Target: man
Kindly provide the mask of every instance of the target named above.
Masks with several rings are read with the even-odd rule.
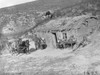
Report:
[[[18,40],[17,51],[19,53],[28,53],[29,51],[29,40],[22,41],[22,39],[20,39]]]
[[[45,14],[45,16],[46,16],[51,19],[52,17],[53,19],[53,13],[52,15],[51,11],[47,11]]]
[[[72,35],[68,41],[70,43],[71,47],[72,49],[76,43],[76,38],[73,36]]]
[[[25,42],[25,46],[24,53],[28,53],[29,51],[29,47],[30,43],[29,45],[29,40],[26,40]]]
[[[41,40],[40,45],[40,47],[42,50],[47,48],[47,46],[46,42],[44,38],[39,39]]]
[[[36,34],[34,37],[35,46],[36,50],[40,48],[40,43],[41,41],[39,37],[38,38]]]

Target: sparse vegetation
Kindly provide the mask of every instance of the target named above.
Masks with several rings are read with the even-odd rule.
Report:
[[[3,55],[0,55],[0,71],[12,72],[19,72],[12,75],[20,75],[32,75],[61,75],[76,75],[74,74],[81,75],[99,75],[99,72],[94,70],[96,66],[91,66],[93,67],[93,71],[87,69],[90,68],[92,63],[99,62],[99,57],[98,55],[94,56],[93,52],[97,53],[95,52],[96,49],[99,55],[100,44],[98,38],[99,40],[100,34],[100,25],[99,21],[100,13],[99,7],[100,5],[99,0],[82,0],[82,2],[77,2],[80,0],[68,0],[70,1],[64,0],[45,0],[47,1],[43,0],[40,1],[32,2],[20,5],[15,6],[10,8],[11,7],[0,9],[0,25],[1,31],[0,35],[1,33],[0,39],[2,35],[3,36],[0,42],[0,51]],[[3,33],[3,27],[8,28],[8,29],[6,34]],[[15,40],[19,38],[20,38],[24,41],[19,42]],[[8,34],[8,30],[9,30],[14,32]],[[10,53],[14,53],[18,55],[13,55]],[[7,52],[4,52],[4,51],[8,51],[8,55]],[[6,37],[8,39],[4,40]],[[18,42],[16,43],[13,42]],[[17,71],[19,70],[20,72]]]

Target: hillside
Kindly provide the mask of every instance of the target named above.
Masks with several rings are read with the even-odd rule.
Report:
[[[0,36],[1,34],[0,41],[0,50],[1,48],[0,55],[0,75],[100,75],[100,45],[100,4],[99,0],[81,0],[83,1],[77,0],[37,0],[39,1],[31,2],[27,3],[5,8],[0,9]]]

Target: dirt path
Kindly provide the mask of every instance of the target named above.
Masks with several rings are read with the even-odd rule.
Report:
[[[68,71],[68,73],[73,73],[71,72],[78,71],[75,73],[83,72],[88,68],[89,64],[88,59],[83,56],[84,55],[79,55],[77,56],[73,54],[68,53],[71,51],[66,50],[60,51],[62,50],[53,50],[55,51],[51,50],[50,52],[50,49],[48,49],[43,51],[39,50],[37,51],[28,55],[20,55],[16,56],[16,55],[11,56],[10,54],[3,55],[1,58],[0,70],[3,72],[12,73],[25,73],[25,75],[27,75],[27,73],[33,73],[29,75],[40,75],[42,72],[43,74],[44,75],[44,73],[47,73],[45,72],[49,73],[49,71],[52,71],[50,70],[54,71],[54,73],[58,72],[59,74],[62,73],[63,70],[65,73]]]

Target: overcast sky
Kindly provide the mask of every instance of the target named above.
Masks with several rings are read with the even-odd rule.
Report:
[[[32,1],[36,1],[34,0],[0,0],[0,8],[11,6],[18,4],[24,3]]]

